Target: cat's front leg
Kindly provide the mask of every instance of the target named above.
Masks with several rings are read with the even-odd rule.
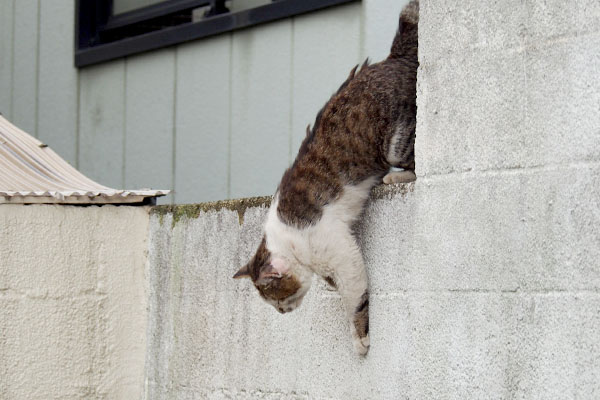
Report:
[[[366,270],[359,250],[357,248],[345,255],[346,262],[335,267],[335,282],[344,303],[350,325],[354,347],[358,354],[362,355],[366,355],[369,349],[370,344],[369,333],[369,304],[368,281]]]
[[[368,290],[365,290],[361,298],[352,315],[351,326],[351,330],[353,339],[353,343],[356,350],[360,355],[366,355],[369,349],[370,343],[369,334],[369,295]]]

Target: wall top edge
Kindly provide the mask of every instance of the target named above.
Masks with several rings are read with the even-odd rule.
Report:
[[[218,212],[224,209],[237,212],[241,223],[247,209],[254,208],[267,208],[271,205],[272,196],[263,196],[261,197],[254,197],[237,199],[221,200],[219,201],[189,204],[161,205],[152,207],[150,213],[162,219],[167,215],[172,215],[173,219],[173,225],[183,218],[194,219],[199,217],[201,213],[206,213],[212,211]],[[403,197],[414,191],[415,182],[404,184],[384,184],[374,187],[371,192],[370,199],[374,200],[399,196]]]

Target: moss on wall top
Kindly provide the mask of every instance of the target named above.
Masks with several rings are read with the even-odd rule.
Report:
[[[168,214],[172,214],[172,225],[174,226],[183,218],[198,218],[201,212],[218,211],[225,209],[238,212],[239,223],[242,224],[244,220],[244,214],[248,208],[259,207],[266,207],[270,206],[272,197],[268,196],[256,197],[239,199],[223,200],[219,201],[193,204],[171,205],[164,205],[152,207],[151,211],[151,215],[159,215],[162,224],[164,216]],[[371,200],[376,199],[389,198],[398,195],[404,196],[408,193],[414,191],[415,182],[407,184],[401,184],[379,185],[374,188],[371,193]]]
[[[183,218],[198,218],[201,212],[218,211],[225,209],[238,212],[239,224],[243,223],[245,211],[249,208],[258,207],[268,207],[271,202],[271,196],[265,197],[258,197],[238,199],[224,200],[219,201],[193,204],[173,205],[166,205],[156,206],[151,209],[151,215],[158,215],[161,220],[161,225],[164,216],[170,213],[173,217],[172,222],[173,226]]]

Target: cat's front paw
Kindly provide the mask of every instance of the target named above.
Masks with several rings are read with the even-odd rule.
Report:
[[[355,350],[360,356],[364,356],[368,353],[370,345],[370,340],[368,335],[361,338],[357,336],[353,336],[353,342]]]

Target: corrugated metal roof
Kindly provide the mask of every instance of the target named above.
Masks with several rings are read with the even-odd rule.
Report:
[[[36,203],[83,204],[112,204],[135,203],[143,202],[147,198],[152,198],[168,194],[170,190],[117,190],[98,184],[85,176],[70,165],[46,145],[12,124],[6,119],[0,115],[0,203],[19,203],[23,204]]]

